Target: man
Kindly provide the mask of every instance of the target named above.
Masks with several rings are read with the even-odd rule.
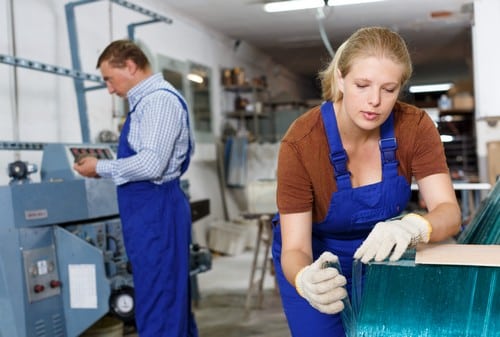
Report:
[[[161,73],[153,74],[149,60],[137,45],[128,40],[117,40],[108,45],[99,57],[97,64],[106,83],[109,93],[128,99],[130,110],[121,132],[116,160],[98,160],[93,157],[83,157],[74,165],[74,169],[85,177],[100,177],[112,179],[117,186],[118,203],[127,254],[132,264],[136,302],[135,315],[138,332],[141,337],[183,336],[198,336],[197,329],[191,307],[189,272],[189,247],[191,239],[191,216],[189,203],[180,186],[180,176],[186,171],[194,146],[191,135],[187,107],[184,100],[171,84],[164,80]]]

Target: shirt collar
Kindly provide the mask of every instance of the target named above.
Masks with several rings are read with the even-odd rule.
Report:
[[[127,96],[131,110],[135,107],[135,106],[142,98],[158,88],[163,81],[164,81],[162,73],[157,73],[152,75],[140,82],[138,84],[128,91]]]

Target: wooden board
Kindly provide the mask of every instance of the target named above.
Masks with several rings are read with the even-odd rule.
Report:
[[[463,244],[426,244],[417,246],[415,262],[417,264],[430,264],[453,265],[470,265],[481,266],[500,267],[500,245],[485,245]]]

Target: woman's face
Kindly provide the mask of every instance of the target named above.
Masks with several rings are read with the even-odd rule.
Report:
[[[342,106],[344,111],[351,119],[356,126],[364,130],[373,130],[379,127],[388,117],[398,97],[401,88],[400,81],[404,70],[403,66],[387,58],[371,57],[366,57],[362,58],[356,58],[352,63],[350,72],[343,77],[338,75],[338,86],[343,94],[343,99]]]

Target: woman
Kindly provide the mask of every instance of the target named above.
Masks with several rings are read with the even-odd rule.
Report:
[[[350,291],[352,259],[359,259],[364,263],[374,260],[398,260],[407,248],[419,242],[440,241],[455,235],[460,228],[461,216],[449,174],[443,147],[434,123],[422,109],[397,101],[399,94],[411,75],[412,69],[409,53],[403,39],[396,33],[382,27],[371,27],[358,30],[342,44],[329,66],[320,73],[324,103],[319,107],[312,108],[293,123],[281,143],[278,162],[278,179],[277,200],[279,215],[274,222],[273,257],[285,313],[293,336],[345,336],[339,313],[343,310],[342,300]],[[411,196],[410,183],[415,178],[428,211],[425,215],[409,214],[398,220],[388,220],[402,214]],[[325,263],[339,260],[341,268],[325,267]]]

